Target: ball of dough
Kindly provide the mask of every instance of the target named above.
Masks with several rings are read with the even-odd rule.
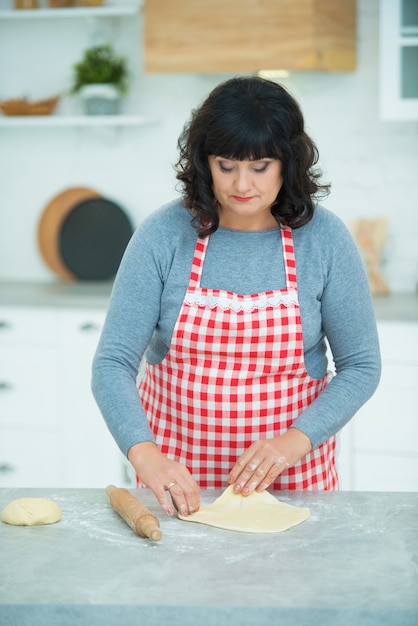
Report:
[[[28,526],[50,524],[58,522],[62,517],[62,512],[60,507],[53,501],[45,498],[33,498],[27,497],[14,500],[7,505],[2,512],[1,520],[8,524],[20,526]]]

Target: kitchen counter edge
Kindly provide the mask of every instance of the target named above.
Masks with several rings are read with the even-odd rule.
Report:
[[[20,306],[70,308],[93,308],[106,309],[110,298],[113,282],[109,281],[103,282],[93,282],[83,281],[68,283],[61,281],[42,282],[10,281],[0,281],[0,306]],[[418,322],[418,294],[412,293],[393,293],[383,296],[375,296],[373,300],[377,321],[384,321]]]

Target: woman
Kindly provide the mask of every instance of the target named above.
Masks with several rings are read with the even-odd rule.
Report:
[[[304,130],[303,116],[297,103],[281,85],[255,77],[237,77],[218,85],[193,115],[180,137],[177,176],[182,185],[182,199],[175,200],[146,219],[134,235],[126,251],[115,280],[109,310],[93,366],[93,392],[117,444],[128,457],[142,483],[148,486],[169,515],[174,513],[173,506],[186,516],[200,508],[200,487],[226,487],[229,482],[242,495],[266,489],[338,489],[338,479],[335,462],[335,435],[377,388],[380,372],[380,357],[371,296],[359,254],[347,229],[337,217],[313,201],[329,189],[319,182],[316,147]],[[337,374],[333,379],[327,371],[326,337],[332,350]],[[145,373],[137,391],[137,373],[143,354],[147,363]]]

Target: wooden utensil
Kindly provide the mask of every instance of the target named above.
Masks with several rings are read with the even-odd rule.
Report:
[[[381,254],[387,237],[388,225],[388,220],[384,218],[376,218],[373,220],[359,219],[353,222],[351,226],[351,230],[363,256],[365,264],[372,295],[381,294],[386,294],[390,291],[381,273],[380,266]]]
[[[73,187],[67,189],[53,197],[48,203],[42,213],[38,226],[38,246],[44,261],[52,270],[56,274],[61,278],[68,281],[77,281],[77,276],[70,271],[63,261],[59,246],[59,242],[62,225],[68,215],[78,203],[89,199],[101,197],[99,193],[93,189],[84,187]]]
[[[151,539],[157,541],[161,539],[162,535],[159,525],[158,519],[136,498],[125,488],[118,488],[110,484],[106,489],[111,506],[134,531],[138,536]]]

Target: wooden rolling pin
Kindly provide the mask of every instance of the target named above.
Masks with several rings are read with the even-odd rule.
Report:
[[[157,541],[161,539],[162,535],[157,518],[125,488],[118,488],[110,484],[106,489],[111,506],[134,531],[138,536],[151,539]]]

